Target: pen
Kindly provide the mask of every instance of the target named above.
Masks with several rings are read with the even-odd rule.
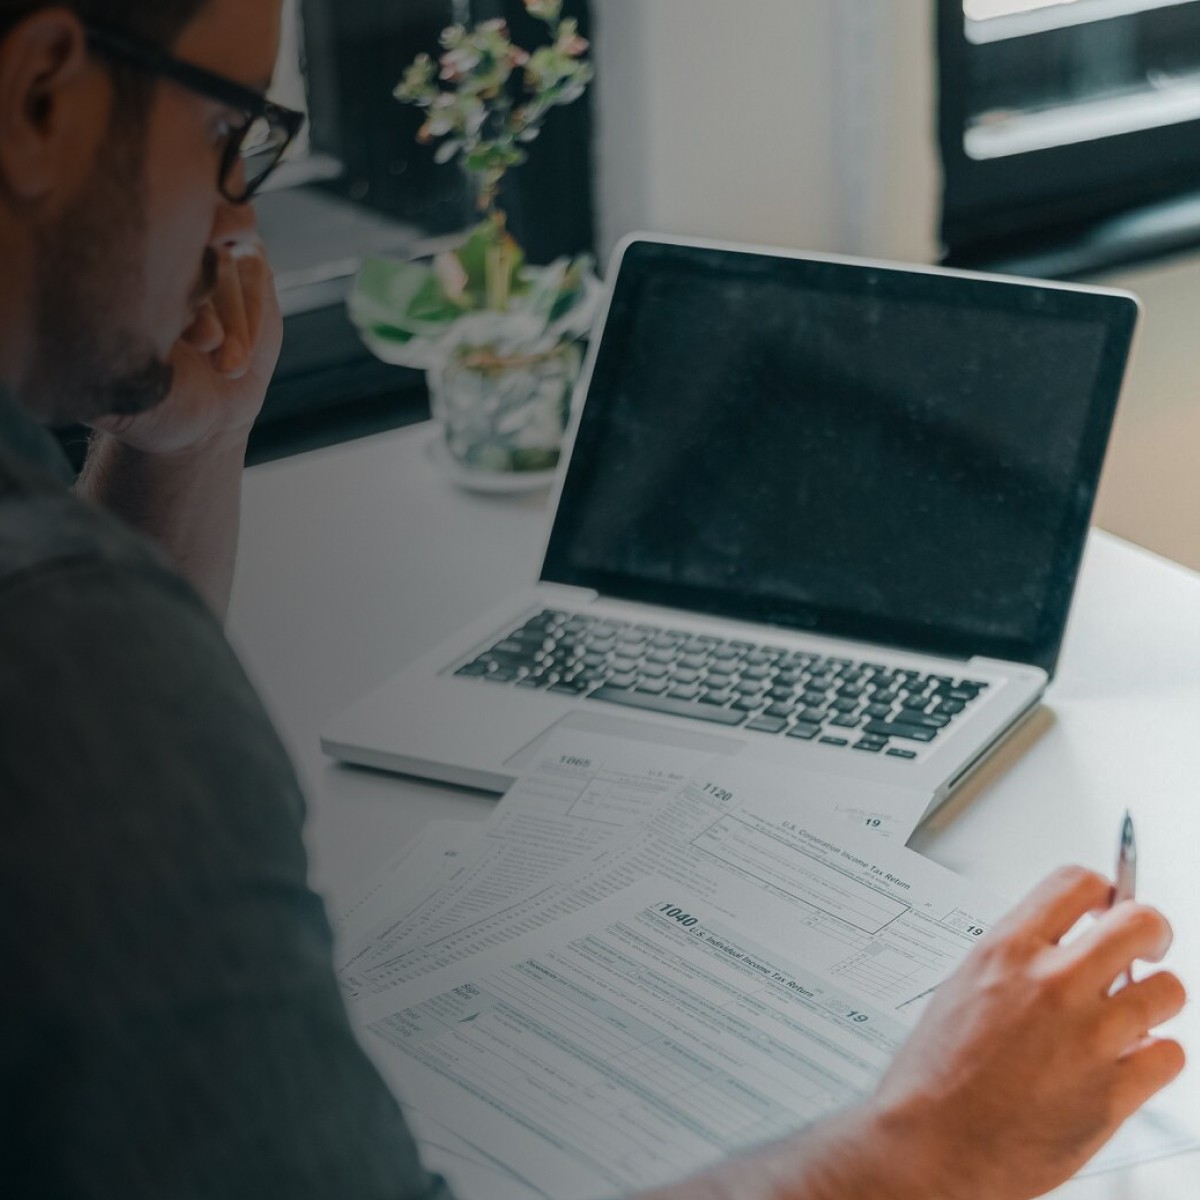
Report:
[[[1113,903],[1134,899],[1136,887],[1137,854],[1134,828],[1130,812],[1126,810],[1121,830]],[[1131,983],[1131,971],[1125,971],[1122,976],[1122,984]]]

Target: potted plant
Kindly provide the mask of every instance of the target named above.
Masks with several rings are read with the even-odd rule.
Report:
[[[550,111],[581,98],[594,75],[575,21],[561,17],[562,0],[524,0],[527,11],[547,27],[551,41],[530,52],[514,44],[505,21],[492,19],[469,29],[457,24],[443,31],[438,61],[423,53],[408,68],[394,95],[426,111],[417,141],[436,145],[436,161],[460,164],[471,181],[481,219],[454,248],[426,261],[366,260],[350,297],[350,314],[368,346],[383,360],[427,371],[434,413],[445,432],[445,448],[456,467],[480,477],[540,476],[556,466],[582,356],[580,343],[592,326],[601,290],[589,256],[532,267],[509,232],[499,200],[499,186],[509,171],[523,164]]]

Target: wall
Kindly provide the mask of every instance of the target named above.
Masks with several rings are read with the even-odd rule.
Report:
[[[935,257],[939,178],[933,125],[934,51],[934,0],[594,0],[597,63],[598,183],[602,249],[606,250],[624,233],[638,228],[924,260]]]
[[[939,203],[934,0],[593,0],[596,31],[598,172],[601,249],[605,252],[622,234],[637,229],[710,236],[917,261],[936,260]],[[1200,409],[1200,256],[1118,275],[1110,281],[1136,290],[1145,304],[1142,333],[1118,419],[1096,516],[1102,526],[1200,568]]]

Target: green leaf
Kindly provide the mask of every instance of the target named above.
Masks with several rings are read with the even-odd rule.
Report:
[[[348,309],[352,321],[361,328],[380,326],[402,330],[411,334],[436,333],[462,311],[445,297],[431,267],[426,264],[367,258],[362,265],[349,298]]]
[[[454,251],[468,276],[468,291],[478,308],[485,307],[488,293],[487,286],[487,259],[489,249],[496,244],[498,228],[490,221],[485,221],[471,230],[467,239]],[[519,295],[528,290],[521,274],[525,259],[524,252],[511,236],[505,232],[500,235],[508,247],[507,258],[510,264],[508,291],[510,295]]]
[[[381,340],[402,345],[406,344],[413,340],[417,335],[413,332],[386,325],[373,324],[367,327],[370,333]]]
[[[431,272],[410,303],[405,316],[420,322],[440,324],[453,322],[463,310],[446,296],[439,280]]]

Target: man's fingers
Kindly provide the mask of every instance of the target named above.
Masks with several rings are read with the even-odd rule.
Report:
[[[1186,1063],[1186,1056],[1181,1044],[1171,1039],[1148,1038],[1121,1058],[1117,1065],[1117,1078],[1114,1102],[1120,1120],[1124,1120],[1181,1073]]]
[[[1113,885],[1100,875],[1079,866],[1070,866],[1058,870],[1040,884],[994,927],[993,936],[1004,936],[1023,931],[1057,944],[1085,914],[1107,905]]]
[[[225,331],[211,302],[206,302],[198,311],[192,324],[184,333],[183,340],[196,351],[202,354],[209,354],[217,350],[225,341]]]
[[[1180,980],[1172,973],[1164,971],[1124,987],[1105,1002],[1103,1017],[1103,1038],[1118,1053],[1123,1053],[1142,1041],[1151,1030],[1179,1014],[1187,1000],[1186,990]]]
[[[232,253],[241,288],[243,305],[247,320],[247,345],[250,352],[257,345],[264,317],[264,300],[271,273],[266,259],[259,250],[236,248]]]
[[[249,364],[250,349],[252,344],[239,270],[230,252],[226,250],[220,253],[217,285],[211,302],[225,331],[225,341],[216,353],[214,364],[217,370],[231,377],[237,377],[245,373]]]
[[[1165,955],[1172,941],[1171,927],[1161,913],[1150,907],[1127,901],[1119,904],[1101,915],[1093,926],[1064,948],[1067,969],[1075,972],[1082,987],[1088,991],[1106,992],[1121,973],[1127,970],[1135,960],[1158,961]]]

